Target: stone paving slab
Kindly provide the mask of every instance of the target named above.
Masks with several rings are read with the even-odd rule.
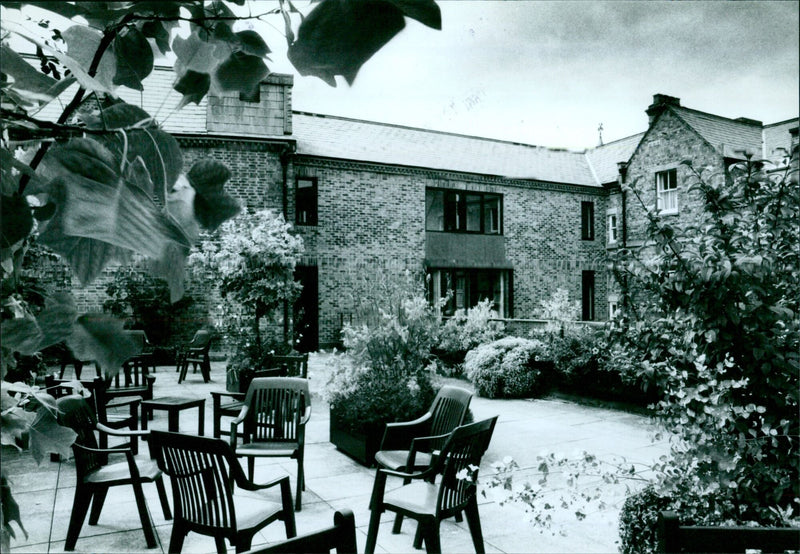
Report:
[[[515,477],[518,482],[537,478],[536,456],[550,451],[571,454],[585,450],[598,454],[623,456],[631,462],[651,463],[668,450],[665,442],[653,442],[646,417],[611,409],[587,406],[556,398],[533,400],[492,400],[474,397],[470,406],[475,419],[500,416],[480,473],[484,480],[494,472],[490,464],[511,455],[523,469]],[[306,483],[302,511],[296,514],[298,533],[309,532],[331,525],[334,510],[348,508],[356,514],[358,550],[363,552],[370,513],[368,507],[376,470],[364,467],[337,450],[328,440],[330,415],[322,394],[327,379],[326,354],[311,355],[309,371],[313,410],[306,437]],[[531,524],[522,505],[499,505],[492,493],[479,501],[486,552],[575,553],[604,553],[617,551],[617,519],[625,487],[607,488],[603,492],[610,504],[604,509],[589,510],[584,521],[563,510],[556,513],[551,529],[543,530]],[[28,455],[3,446],[2,457],[3,469],[12,477],[14,494],[29,536],[12,539],[11,553],[63,551],[75,483],[75,469],[72,460],[56,463],[46,460],[38,468]],[[164,519],[154,484],[144,484],[144,491],[157,532],[158,548],[147,550],[129,486],[113,488],[96,527],[84,523],[75,552],[167,552],[172,525]],[[210,390],[224,390],[225,362],[212,362],[211,383],[204,383],[200,374],[190,373],[180,385],[174,367],[159,367],[156,373],[155,396],[181,396],[206,399],[205,416],[206,435],[213,429]],[[405,521],[401,534],[391,534],[393,514],[385,513],[382,517],[376,552],[412,552],[415,521]],[[474,552],[466,522],[447,521],[441,525],[441,539],[444,552]],[[256,482],[280,473],[290,474],[293,491],[296,483],[296,461],[277,458],[256,460]],[[216,552],[213,539],[192,534],[187,537],[183,551],[190,553]],[[277,522],[255,536],[253,546],[281,540],[286,535],[282,525]],[[181,414],[181,432],[196,433],[196,409]],[[167,430],[166,412],[157,411],[148,428]],[[561,487],[558,476],[550,475],[554,489]],[[469,383],[450,379],[446,381],[470,389]],[[400,480],[389,480],[388,487],[401,486]],[[595,481],[587,478],[585,486],[594,486]],[[169,478],[165,480],[171,502]],[[557,496],[557,489],[547,494]],[[146,444],[140,451],[146,455]]]

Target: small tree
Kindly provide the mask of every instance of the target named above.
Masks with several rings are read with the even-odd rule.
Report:
[[[626,313],[619,339],[630,349],[632,359],[641,359],[665,395],[657,407],[659,417],[672,439],[672,456],[657,467],[659,495],[673,498],[673,508],[687,518],[698,522],[753,521],[769,524],[780,523],[800,511],[800,422],[798,418],[800,386],[800,194],[797,175],[798,151],[796,147],[790,162],[779,168],[753,160],[731,166],[724,174],[711,175],[692,169],[696,180],[690,189],[704,201],[702,219],[681,229],[649,211],[649,245],[626,267],[637,295],[637,319]]]
[[[261,351],[261,320],[286,302],[292,302],[298,298],[301,287],[294,279],[295,266],[303,252],[303,243],[301,238],[290,233],[290,225],[284,221],[283,216],[267,209],[250,214],[243,214],[223,224],[217,233],[218,239],[204,242],[199,252],[190,256],[190,264],[208,271],[218,284],[221,295],[237,303],[251,317],[251,327],[257,350]]]

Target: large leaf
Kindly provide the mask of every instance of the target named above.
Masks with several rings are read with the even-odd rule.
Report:
[[[396,6],[402,11],[404,15],[416,20],[425,25],[438,30],[442,28],[441,12],[439,7],[434,0],[386,0]]]
[[[146,78],[153,70],[154,60],[153,52],[145,36],[135,27],[129,26],[114,39],[114,49],[117,65],[117,71],[113,80],[114,84],[127,86],[136,90],[143,90],[142,80]]]
[[[123,322],[106,314],[85,314],[77,318],[73,328],[73,332],[67,340],[67,344],[75,357],[82,360],[93,360],[101,367],[106,376],[116,374],[125,361],[141,352],[142,345],[133,340],[124,331]]]
[[[31,355],[37,352],[42,338],[42,333],[35,319],[31,316],[28,317],[3,320],[0,330],[2,333],[3,346],[14,352],[18,352],[24,355]]]
[[[37,323],[41,333],[41,341],[38,349],[43,349],[49,346],[66,340],[72,333],[74,324],[78,315],[76,306],[73,297],[68,293],[56,293],[45,300],[45,307],[37,316]]]
[[[27,432],[31,424],[35,418],[35,413],[25,411],[21,408],[14,408],[1,414],[0,415],[0,444],[13,446],[19,449],[16,440],[22,438],[23,434]]]
[[[75,25],[62,32],[62,36],[67,44],[69,56],[75,60],[88,71],[102,39],[102,32],[84,25]],[[114,88],[113,79],[117,69],[114,53],[110,48],[103,54],[94,77],[108,89]]]
[[[31,231],[33,226],[33,216],[30,207],[25,198],[16,195],[8,196],[3,195],[0,199],[0,226],[2,234],[0,236],[0,248],[9,248],[21,240],[27,237]]]
[[[142,26],[142,34],[146,37],[154,39],[161,53],[166,54],[170,49],[169,40],[170,36],[169,32],[160,21],[147,21]]]
[[[190,183],[196,192],[194,200],[194,210],[195,216],[201,227],[211,231],[216,230],[223,222],[239,213],[241,209],[238,201],[224,191],[224,185],[230,177],[230,171],[222,164],[212,160],[203,160],[194,164],[187,176]]]
[[[191,250],[187,247],[174,243],[168,247],[161,259],[155,260],[150,260],[149,265],[150,273],[156,277],[160,277],[167,281],[170,292],[170,302],[174,303],[180,300],[183,296],[185,292],[185,286],[184,282],[186,261],[190,251]]]
[[[181,93],[183,97],[177,109],[180,109],[192,101],[198,105],[208,92],[210,87],[211,79],[209,73],[202,73],[191,70],[187,70],[184,75],[177,80],[173,87],[177,92]]]
[[[147,171],[135,171],[144,167],[140,159],[129,165],[124,179],[119,175],[115,159],[110,151],[94,140],[82,138],[75,139],[55,151],[56,158],[67,171],[52,182],[52,196],[58,207],[55,216],[49,221],[40,236],[41,241],[66,258],[84,284],[112,259],[129,250],[153,258],[160,258],[169,242],[175,241],[183,244],[187,242],[183,234],[161,211],[151,197],[152,189],[136,181],[136,177]],[[88,238],[91,242],[80,242]]]
[[[30,103],[47,103],[57,96],[76,80],[68,77],[61,80],[54,79],[40,72],[4,43],[0,49],[0,56],[2,60],[2,72],[14,78],[13,90]]]
[[[187,39],[180,37],[175,37],[172,44],[173,50],[184,71],[192,70],[201,73],[211,73],[220,61],[215,55],[216,46],[212,43],[199,38],[196,33],[191,33]]]
[[[65,458],[69,457],[71,446],[77,435],[72,429],[59,425],[53,413],[45,409],[38,409],[29,430],[29,447],[34,460],[39,464],[44,460],[46,455],[50,453],[57,453]]]
[[[125,129],[124,137],[121,133],[105,135],[101,142],[113,153],[116,158],[121,159],[123,151],[127,153],[127,160],[132,163],[138,156],[143,160],[153,182],[155,193],[161,203],[165,203],[167,191],[171,190],[183,168],[182,152],[176,139],[171,135],[157,128],[156,124],[149,114],[139,107],[121,102],[103,110],[102,117],[88,117],[84,119],[88,127],[94,129]]]
[[[223,91],[228,91],[232,90],[247,93],[252,93],[258,88],[260,83],[270,72],[262,58],[238,51],[231,54],[229,58],[217,67],[214,77],[218,88]]]
[[[315,75],[332,86],[336,86],[335,75],[342,75],[351,85],[363,64],[405,27],[403,12],[395,3],[384,0],[323,0],[301,23],[297,35],[297,40],[289,46],[288,56],[301,75]]]
[[[271,51],[261,36],[256,32],[252,30],[246,30],[235,33],[241,49],[244,53],[262,57],[267,56]]]

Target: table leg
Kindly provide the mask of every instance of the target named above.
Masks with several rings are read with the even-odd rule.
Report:
[[[204,436],[204,402],[198,406],[199,410],[198,433],[200,436]]]
[[[141,428],[143,430],[147,430],[148,428],[148,418],[149,420],[148,411],[148,407],[144,405],[140,405],[141,409],[141,419],[142,417]]]
[[[179,432],[179,410],[173,409],[168,409],[168,430],[175,433]]]

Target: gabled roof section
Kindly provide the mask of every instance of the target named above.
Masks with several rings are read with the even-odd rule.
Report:
[[[749,120],[735,120],[679,106],[670,106],[669,109],[696,131],[703,138],[725,158],[744,159],[744,152],[760,157],[762,153],[762,123]]]
[[[526,145],[517,143],[333,116],[293,112],[293,135],[297,142],[297,153],[302,155],[394,165],[497,176],[516,179],[534,180],[590,186],[599,186],[583,153]]]
[[[764,146],[764,158],[770,159],[791,153],[791,137],[790,130],[798,128],[800,119],[795,118],[765,126],[763,130]],[[785,150],[785,154],[779,152],[779,148]]]
[[[644,132],[598,146],[599,147],[586,151],[586,158],[596,177],[597,181],[601,184],[605,184],[616,182],[618,173],[618,163],[629,161],[639,143],[644,135]]]

